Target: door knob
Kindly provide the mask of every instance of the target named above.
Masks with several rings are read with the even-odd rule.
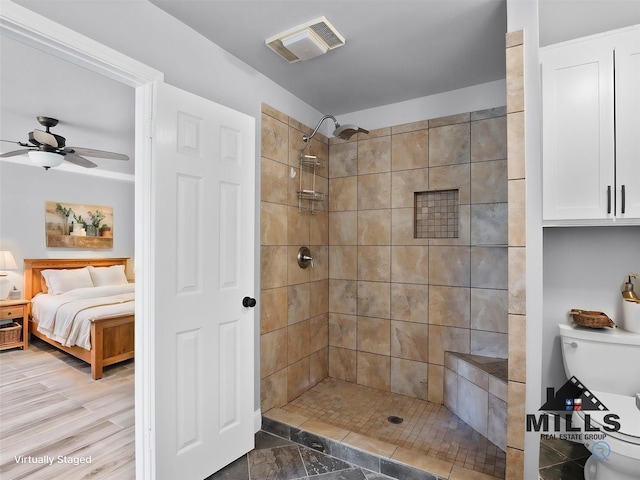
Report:
[[[256,303],[256,302],[255,298],[250,298],[252,297],[245,296],[242,301],[242,305],[247,308],[251,308],[255,307]]]

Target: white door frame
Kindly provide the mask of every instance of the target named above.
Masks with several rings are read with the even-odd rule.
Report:
[[[135,257],[136,295],[135,350],[136,354],[135,391],[136,479],[153,479],[155,463],[154,427],[153,422],[155,372],[153,370],[154,343],[153,314],[153,297],[155,289],[155,277],[152,267],[151,255],[154,243],[151,234],[151,146],[152,104],[154,84],[163,81],[164,74],[76,32],[53,22],[34,12],[7,0],[3,0],[0,12],[0,34],[6,36],[135,88]]]

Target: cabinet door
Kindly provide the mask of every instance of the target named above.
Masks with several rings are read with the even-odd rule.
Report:
[[[615,73],[616,91],[616,181],[617,185],[616,206],[616,215],[621,218],[640,218],[640,30],[634,30],[618,37],[615,51],[616,69]],[[624,188],[624,198],[622,193]]]
[[[614,213],[614,93],[613,50],[609,42],[597,39],[550,48],[542,52],[543,120],[543,220],[585,220],[610,218]]]

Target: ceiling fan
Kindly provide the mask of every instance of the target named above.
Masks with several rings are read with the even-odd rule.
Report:
[[[40,124],[45,127],[46,131],[36,129],[29,133],[29,143],[16,141],[0,140],[6,142],[14,143],[26,148],[1,154],[0,157],[11,157],[27,153],[32,161],[46,169],[58,166],[64,160],[74,164],[88,168],[93,168],[98,166],[80,155],[98,158],[121,160],[130,160],[127,155],[94,149],[75,147],[66,147],[66,138],[53,133],[49,130],[58,124],[58,120],[50,117],[38,116],[37,119]]]

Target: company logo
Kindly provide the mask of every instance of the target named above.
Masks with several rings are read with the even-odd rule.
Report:
[[[557,391],[552,387],[547,388],[547,400],[538,411],[543,413],[526,415],[526,430],[529,432],[533,431],[542,433],[544,438],[558,438],[577,441],[596,441],[598,452],[602,457],[608,457],[609,447],[607,443],[602,441],[606,436],[605,432],[614,432],[620,430],[619,415],[609,412],[608,408],[585,386],[574,376]],[[583,429],[576,425],[573,416],[573,411],[579,411],[584,421]],[[597,421],[593,418],[594,412],[597,412]]]

